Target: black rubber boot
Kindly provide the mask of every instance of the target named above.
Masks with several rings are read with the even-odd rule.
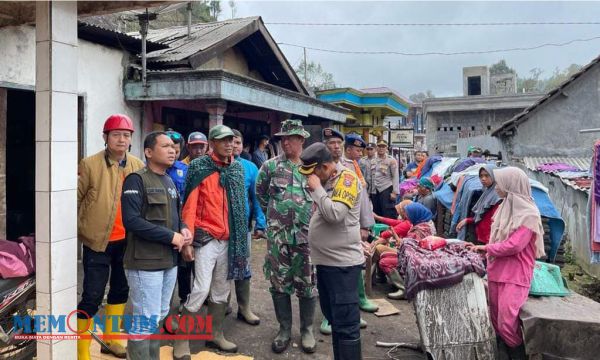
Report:
[[[301,324],[300,328],[301,336],[301,347],[304,352],[309,353],[314,353],[316,349],[316,341],[314,337],[313,329],[313,325],[316,302],[316,297],[311,298],[299,297],[300,320]]]
[[[361,339],[359,338],[355,340],[339,340],[339,360],[362,360],[361,345]]]
[[[272,343],[272,350],[276,353],[280,353],[286,350],[290,343],[291,339],[292,315],[291,299],[289,294],[281,293],[274,293],[272,296],[276,317],[280,325],[279,331]]]

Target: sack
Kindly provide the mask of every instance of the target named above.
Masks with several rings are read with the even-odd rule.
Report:
[[[424,248],[422,249],[430,250],[432,251],[446,246],[446,240],[443,238],[435,236],[428,236],[423,239],[419,241],[419,247]]]
[[[560,272],[560,268],[556,265],[538,261],[535,262],[533,276],[529,293],[529,295],[540,296],[559,296],[561,297],[569,295],[570,293],[566,286],[566,282]]]

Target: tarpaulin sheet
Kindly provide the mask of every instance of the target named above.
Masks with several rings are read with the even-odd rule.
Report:
[[[434,194],[436,198],[446,209],[451,209],[454,193],[451,188],[448,184],[444,182],[441,186],[439,190],[434,192]]]
[[[523,325],[523,333],[527,355],[541,355],[546,359],[572,359],[591,360],[600,358],[600,304],[578,294],[573,293],[566,297],[542,297],[538,298],[530,297],[521,310],[520,315]]]
[[[545,217],[549,219],[551,247],[548,257],[549,261],[553,262],[561,243],[565,229],[565,224],[558,211],[552,202],[545,188],[539,182],[529,179],[532,186],[532,194],[535,202],[540,212],[541,216]],[[454,194],[449,185],[444,183],[439,190],[434,193],[436,198],[446,209],[450,209],[451,207]],[[462,219],[458,216],[460,212],[456,211],[451,223],[455,224]],[[474,188],[475,192],[478,189]]]
[[[532,194],[535,202],[540,212],[541,216],[545,217],[549,219],[548,223],[550,228],[550,236],[551,246],[550,251],[547,255],[550,262],[554,261],[562,240],[565,228],[565,224],[558,211],[550,199],[548,193],[545,192],[535,187],[532,187]]]

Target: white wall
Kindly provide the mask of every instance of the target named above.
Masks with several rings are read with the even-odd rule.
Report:
[[[35,84],[35,28],[31,26],[21,26],[17,27],[8,27],[0,28],[0,84],[5,83],[9,83],[33,87]]]
[[[124,113],[131,117],[137,130],[134,134],[132,152],[136,156],[141,155],[141,138],[142,130],[140,105],[132,102],[125,103],[123,93],[123,80],[125,68],[129,55],[124,51],[99,45],[79,39],[78,50],[78,89],[79,95],[84,97],[84,110],[85,136],[84,157],[95,153],[103,148],[102,129],[104,121],[112,113]],[[0,87],[35,87],[35,28],[31,26],[12,27],[0,28]]]
[[[85,100],[84,112],[86,141],[85,148],[85,155],[91,155],[104,148],[104,142],[102,136],[102,130],[104,122],[109,115],[116,113],[122,113],[131,117],[137,130],[134,134],[132,145],[132,153],[139,157],[141,146],[142,127],[140,122],[141,114],[140,104],[129,102],[125,103],[123,93],[123,80],[128,54],[125,52],[99,45],[79,39],[78,87],[80,95],[84,96]]]

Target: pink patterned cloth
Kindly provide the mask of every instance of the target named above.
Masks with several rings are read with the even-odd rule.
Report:
[[[398,252],[398,270],[404,279],[406,290],[406,296],[408,300],[414,298],[419,291],[426,289],[440,288],[452,286],[461,282],[465,274],[475,272],[480,276],[485,275],[485,267],[481,256],[467,249],[464,242],[448,244],[446,247],[432,251],[423,249],[418,246],[418,242],[409,238],[405,238],[402,243]]]
[[[417,178],[410,178],[410,179],[403,181],[400,185],[400,190],[399,188],[400,194],[401,198],[404,194],[409,193],[414,190],[417,186],[418,180]]]
[[[574,166],[563,163],[558,162],[556,163],[549,163],[541,164],[537,166],[537,170],[544,172],[556,172],[571,171],[575,171],[582,170]]]
[[[28,276],[29,275],[35,273],[35,240],[33,236],[24,236],[15,241],[0,239],[0,277],[4,279],[9,278]]]

